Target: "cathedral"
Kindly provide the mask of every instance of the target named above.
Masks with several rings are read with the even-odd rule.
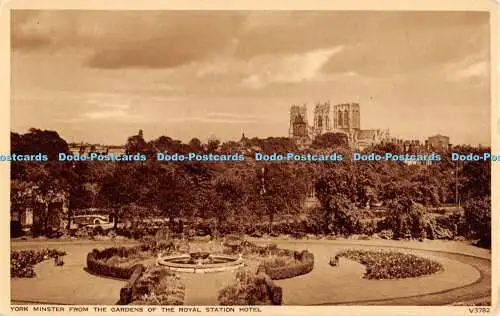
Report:
[[[316,104],[314,110],[314,117],[313,126],[308,124],[307,105],[292,105],[290,109],[290,118],[289,137],[295,141],[299,146],[307,146],[311,144],[315,137],[327,133],[341,133],[346,135],[348,139],[350,148],[363,149],[380,143],[389,138],[389,131],[377,129],[362,130],[360,124],[360,105],[357,103],[348,103],[332,105],[328,102]]]

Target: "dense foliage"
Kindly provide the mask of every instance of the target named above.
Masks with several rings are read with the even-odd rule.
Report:
[[[44,249],[40,250],[33,250],[11,251],[11,278],[32,278],[36,276],[36,274],[33,269],[36,264],[48,259],[66,255],[65,251],[61,251],[54,249]]]
[[[131,304],[134,305],[183,305],[185,294],[185,285],[181,282],[180,278],[173,273],[161,267],[153,267],[146,268],[146,270],[136,282],[135,289]]]
[[[224,288],[219,292],[218,301],[220,305],[281,305],[282,301],[282,291],[280,287],[276,286],[270,278],[266,274],[262,273],[256,274],[246,269],[237,272],[236,279],[234,283]]]
[[[464,213],[465,220],[468,225],[468,232],[474,237],[480,239],[480,244],[487,247],[491,247],[491,199],[488,197],[484,197],[482,198],[476,198],[468,200],[465,204],[464,207],[465,212]]]
[[[433,261],[410,254],[392,251],[375,251],[350,249],[341,252],[336,255],[339,257],[344,257],[348,259],[356,261],[366,266],[365,278],[372,279],[395,279],[410,278],[433,274],[443,269],[442,268],[441,264]]]
[[[198,138],[186,143],[163,136],[147,142],[141,134],[128,138],[126,149],[128,153],[143,152],[151,158],[158,152],[243,153],[247,155],[245,161],[220,163],[197,162],[181,163],[150,160],[131,163],[113,163],[94,161],[67,163],[53,161],[12,163],[11,198],[13,210],[34,209],[33,234],[50,235],[57,223],[53,218],[70,217],[74,211],[95,208],[105,209],[115,220],[115,232],[119,231],[117,222],[131,222],[131,227],[121,232],[137,238],[156,232],[146,221],[163,217],[172,231],[185,235],[208,234],[213,236],[240,233],[256,236],[288,234],[301,238],[309,234],[343,235],[380,233],[395,238],[452,238],[459,234],[487,240],[488,220],[492,208],[487,206],[490,195],[491,163],[482,161],[452,162],[447,152],[442,154],[443,161],[426,166],[387,161],[352,161],[350,151],[346,146],[342,135],[327,135],[317,139],[314,147],[301,152],[288,138],[244,138],[239,142],[221,142],[213,138],[205,145]],[[12,152],[27,153],[39,150],[51,154],[67,151],[67,144],[56,132],[33,130],[23,135],[12,133]],[[251,158],[254,152],[271,153],[272,152],[322,153],[335,151],[347,158],[342,162],[308,162],[292,161],[284,163],[258,162]],[[446,204],[464,205],[465,215],[459,209],[457,217],[448,217],[444,222],[454,221],[443,230],[442,220],[428,219],[427,212]],[[69,212],[65,214],[54,213],[51,204],[65,199],[69,200]],[[386,144],[365,150],[380,153],[399,150],[394,146]],[[489,149],[456,146],[452,151],[480,153]],[[307,208],[304,204],[314,194],[318,202],[317,207]],[[13,237],[22,234],[19,225],[14,225]],[[377,214],[367,209],[375,206],[383,210]]]

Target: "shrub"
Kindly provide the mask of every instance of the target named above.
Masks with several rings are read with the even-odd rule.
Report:
[[[184,303],[185,291],[185,286],[175,274],[161,267],[150,267],[140,276],[136,283],[135,291],[132,296],[132,305],[181,305]]]
[[[387,230],[383,230],[379,233],[378,234],[380,238],[389,240],[393,239],[393,231],[391,230],[385,229]]]
[[[11,251],[11,278],[31,278],[37,276],[33,269],[34,265],[48,259],[66,255],[65,251],[61,251],[54,249],[45,249],[41,250],[33,250]]]
[[[11,238],[15,238],[23,236],[24,234],[21,223],[18,221],[11,221],[10,224],[10,234]]]
[[[390,251],[381,251],[353,250],[352,249],[343,251],[337,254],[338,257],[342,256],[360,263],[366,266],[365,278],[372,279],[397,279],[417,277],[432,274],[442,270],[442,266],[438,263],[425,258],[422,258],[412,254]]]
[[[390,210],[386,218],[387,226],[392,228],[394,239],[420,238],[425,236],[425,225],[424,216],[425,210],[423,206],[407,198],[400,198],[389,201],[388,206]]]
[[[239,270],[236,275],[236,282],[224,288],[219,292],[218,299],[220,305],[281,305],[282,301],[282,289],[274,284],[270,278],[265,274],[261,273],[255,274],[247,270]]]
[[[314,255],[308,251],[304,250],[298,255],[294,255],[295,258],[291,260],[289,259],[287,260],[282,257],[277,259],[271,260],[266,261],[259,266],[258,271],[262,271],[266,273],[270,278],[274,280],[290,278],[308,273],[313,270],[314,264]]]
[[[334,256],[336,257],[331,257],[329,261],[329,265],[332,266],[337,266],[338,262],[338,256]]]
[[[489,197],[484,198],[474,198],[467,201],[464,205],[464,218],[469,230],[471,237],[480,239],[480,245],[487,247],[491,247],[491,201]]]
[[[130,247],[111,247],[100,251],[96,249],[87,254],[87,268],[94,273],[100,275],[123,279],[129,279],[132,273],[136,263],[146,256],[150,256],[149,252],[145,255],[144,251],[148,251],[147,246],[141,245],[142,246]]]

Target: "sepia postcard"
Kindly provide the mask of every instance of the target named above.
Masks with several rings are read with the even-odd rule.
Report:
[[[3,80],[0,164],[5,225],[1,265],[5,273],[0,308],[1,315],[129,315],[161,314],[198,315],[379,315],[481,315],[498,313],[498,212],[500,115],[498,97],[498,1],[338,1],[282,1],[239,3],[227,1],[117,2],[92,1],[85,4],[49,1],[8,1],[1,7]]]

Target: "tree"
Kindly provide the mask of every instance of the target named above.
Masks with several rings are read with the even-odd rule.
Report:
[[[354,206],[350,201],[348,197],[342,194],[333,195],[329,200],[328,204],[323,206],[317,210],[320,214],[319,218],[322,219],[323,230],[327,232],[332,233],[347,235],[360,232],[361,228],[359,217]]]
[[[471,237],[480,239],[480,245],[487,247],[491,247],[491,197],[477,197],[472,199],[467,200],[464,205],[464,218],[469,230]]]
[[[461,181],[463,184],[460,191],[460,196],[465,200],[472,198],[480,197],[484,197],[491,196],[491,161],[468,161],[463,163],[463,166],[460,174]]]
[[[352,169],[348,166],[335,165],[325,171],[324,175],[322,176],[316,181],[315,188],[318,199],[323,206],[329,205],[331,198],[336,195],[342,194],[349,198],[351,202],[355,202],[357,198],[357,183]]]
[[[134,173],[128,168],[129,164],[123,162],[116,165],[113,174],[107,176],[103,179],[103,183],[100,192],[100,196],[102,196],[107,206],[112,209],[114,220],[114,228],[116,229],[119,218],[122,217],[126,207],[138,199],[138,192],[137,188],[142,184],[137,183]]]
[[[181,141],[172,139],[172,138],[166,136],[162,136],[152,141],[147,145],[151,148],[153,152],[160,152],[183,153],[187,153],[191,151],[190,146],[182,143]]]
[[[207,152],[214,152],[218,149],[221,142],[217,139],[210,139],[207,144]]]
[[[218,175],[213,181],[213,187],[214,191],[212,195],[214,198],[214,202],[212,205],[211,213],[215,216],[216,222],[216,231],[222,223],[236,213],[238,209],[242,207],[244,199],[245,193],[244,185],[241,178],[229,172],[225,172]]]
[[[391,200],[387,203],[388,213],[385,220],[387,226],[392,228],[394,235],[394,239],[413,238],[423,238],[425,235],[425,223],[424,219],[425,209],[422,205],[415,203],[412,199],[403,197]]]
[[[202,145],[201,141],[197,138],[192,138],[188,144],[192,152],[196,152],[197,153],[201,152],[203,148]]]
[[[46,154],[50,160],[58,160],[59,153],[69,153],[69,147],[65,140],[61,138],[57,132],[53,131],[36,129],[37,128],[31,128],[28,133],[21,135],[15,133],[11,133],[11,152],[19,154],[37,154],[39,153]]]
[[[129,137],[125,146],[125,152],[128,154],[134,154],[138,153],[142,154],[145,153],[149,153],[149,147],[147,143],[142,136],[143,135],[136,135]]]
[[[154,168],[156,175],[150,179],[151,188],[150,195],[155,202],[156,206],[162,214],[168,217],[170,227],[173,228],[174,223],[174,219],[180,218],[187,215],[185,211],[189,209],[190,191],[189,180],[185,173],[180,172],[170,165],[164,164],[156,164]]]
[[[348,137],[346,134],[342,133],[327,133],[317,136],[313,141],[312,146],[313,148],[322,149],[326,149],[338,147],[347,147],[349,143]]]
[[[271,226],[275,216],[280,214],[291,213],[295,214],[301,211],[308,191],[308,176],[307,169],[302,163],[275,164],[271,163],[265,165],[264,172],[264,185],[265,193],[263,194],[256,190],[252,192],[260,195],[262,199],[265,208],[265,212],[268,216],[270,221]],[[261,183],[254,185],[260,189]],[[259,171],[259,177],[263,176],[260,169]]]
[[[289,138],[281,137],[268,137],[262,141],[261,147],[262,147],[262,152],[271,154],[274,153],[281,153],[296,152],[298,148],[297,147],[295,143]]]

